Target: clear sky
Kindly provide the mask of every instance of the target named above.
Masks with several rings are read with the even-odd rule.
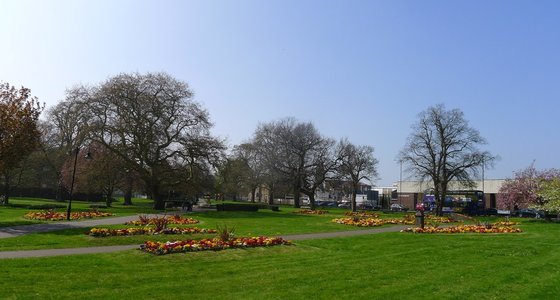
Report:
[[[380,162],[378,185],[387,186],[400,179],[399,165],[395,160],[420,112],[430,106],[443,102],[448,109],[459,108],[488,141],[486,149],[501,157],[494,169],[486,171],[486,178],[505,178],[536,160],[537,168],[558,167],[560,104],[560,1],[428,1],[283,0],[251,1],[190,1],[38,0],[34,1],[2,0],[0,6],[0,80],[18,86],[23,85],[49,107],[63,99],[65,90],[77,84],[98,84],[111,76],[124,72],[166,72],[178,79],[188,82],[197,100],[209,111],[216,135],[227,138],[230,147],[250,138],[258,124],[290,116],[302,121],[312,121],[322,134],[337,139],[347,136],[352,143],[372,145]]]

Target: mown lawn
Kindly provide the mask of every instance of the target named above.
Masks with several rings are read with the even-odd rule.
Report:
[[[303,215],[294,213],[295,209],[283,206],[278,213],[267,209],[262,209],[257,212],[219,212],[215,211],[183,214],[186,216],[197,219],[201,223],[189,226],[214,229],[225,226],[235,229],[235,234],[239,236],[246,236],[263,235],[272,236],[307,233],[359,230],[364,228],[338,224],[331,222],[335,218],[342,217],[346,211],[341,209],[331,209],[327,215]],[[132,244],[140,244],[148,239],[162,241],[195,238],[213,237],[216,235],[203,235],[199,234],[187,235],[132,236],[128,237],[108,237],[98,238],[89,236],[85,234],[90,228],[80,228],[44,233],[30,234],[12,238],[0,239],[0,251],[41,249],[100,246]],[[388,213],[381,216],[387,218],[401,218],[403,214]],[[133,227],[128,225],[114,225],[110,226],[97,226],[107,228],[122,228]],[[168,225],[171,227],[176,225]]]
[[[24,198],[10,198],[10,206],[0,206],[0,227],[45,223],[45,222],[37,220],[30,220],[23,217],[27,212],[45,210],[38,208],[42,205],[55,205],[61,207],[54,210],[66,213],[67,202],[62,202],[46,199]],[[100,210],[114,213],[117,216],[123,216],[143,213],[147,214],[156,212],[152,208],[153,205],[151,200],[143,199],[133,199],[133,206],[124,206],[121,201],[113,203],[111,208],[101,209]],[[79,201],[73,201],[72,206],[72,211],[86,211],[91,210],[90,205],[104,205],[104,202],[95,203],[91,203]]]
[[[469,234],[447,235],[426,235],[402,233],[387,233],[345,238],[300,241],[292,246],[233,250],[154,256],[134,250],[109,254],[81,255],[62,257],[2,260],[2,280],[0,284],[0,299],[120,299],[124,298],[145,299],[402,299],[555,299],[560,292],[560,246],[559,224],[538,222],[525,222],[520,226],[525,232],[520,234],[486,235]]]

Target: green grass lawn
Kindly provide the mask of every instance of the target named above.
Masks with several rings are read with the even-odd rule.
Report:
[[[45,223],[42,221],[26,219],[22,217],[28,212],[33,211],[39,211],[43,209],[28,208],[24,206],[52,205],[67,206],[67,202],[60,202],[53,200],[45,199],[23,198],[10,198],[10,206],[0,206],[0,227]],[[101,209],[103,211],[108,211],[113,213],[117,216],[122,216],[141,213],[151,213],[155,212],[152,208],[153,204],[151,200],[143,199],[133,199],[133,206],[126,206],[122,205],[122,200],[113,204],[111,208]],[[91,210],[90,205],[95,204],[106,204],[103,202],[95,203],[91,203],[79,201],[73,201],[72,206],[72,211],[84,211]],[[55,210],[66,212],[66,208],[58,208]]]
[[[0,281],[0,299],[120,299],[124,298],[147,299],[382,299],[555,299],[560,292],[560,246],[559,224],[526,221],[521,226],[525,233],[497,235],[460,234],[456,235],[426,235],[402,233],[387,233],[345,238],[299,241],[295,245],[266,248],[241,249],[155,256],[134,250],[107,254],[4,260],[0,261],[4,280]],[[221,216],[218,220],[232,220]]]
[[[3,279],[0,283],[0,299],[54,299],[87,298],[120,299],[125,297],[167,299],[197,298],[202,299],[369,299],[544,299],[555,298],[560,291],[560,237],[559,224],[523,219],[521,234],[491,234],[425,235],[405,233],[387,233],[345,238],[299,241],[293,246],[203,252],[155,256],[135,250],[106,254],[1,260]],[[188,213],[189,217],[199,219],[201,223],[193,226],[212,228],[225,225],[236,228],[237,236],[256,235],[278,235],[363,229],[350,226],[332,223],[331,219],[343,216],[345,210],[329,209],[329,214],[311,216],[294,214],[294,208],[282,207],[280,213],[262,209],[258,212],[216,212]],[[94,246],[124,244],[139,244],[148,239],[162,241],[180,239],[211,237],[207,235],[144,236],[97,238],[84,235],[86,228],[0,239],[0,251]],[[121,214],[152,212],[146,203],[135,208],[117,206],[108,210]],[[12,218],[6,223],[19,223],[18,217],[29,210],[11,207],[0,211]],[[402,214],[380,214],[384,218],[400,218]],[[122,228],[127,226],[116,225],[105,227]]]
[[[246,236],[263,235],[272,236],[294,234],[338,231],[359,230],[363,228],[333,223],[331,219],[343,216],[346,210],[338,209],[329,210],[329,214],[321,215],[305,215],[295,214],[296,209],[283,206],[279,212],[263,209],[258,212],[218,212],[214,211],[195,213],[189,213],[185,215],[196,219],[201,222],[192,226],[214,229],[225,226],[229,228],[235,228],[235,234],[239,236]],[[212,237],[216,235],[203,235],[199,234],[187,235],[132,236],[128,237],[90,237],[85,234],[90,228],[80,228],[44,233],[30,234],[12,238],[0,239],[0,251],[60,248],[136,244],[140,244],[148,239],[162,241],[181,239]],[[386,218],[400,218],[403,214],[381,214]],[[121,228],[132,227],[128,225],[116,225],[112,226],[98,226],[108,228]]]

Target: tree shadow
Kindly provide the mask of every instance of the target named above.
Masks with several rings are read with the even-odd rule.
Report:
[[[269,211],[248,212],[240,211],[219,211],[210,212],[200,212],[192,216],[198,216],[211,219],[225,219],[248,218],[256,218],[260,219],[269,218],[295,219],[300,218],[305,218],[308,216],[288,213],[281,213]]]

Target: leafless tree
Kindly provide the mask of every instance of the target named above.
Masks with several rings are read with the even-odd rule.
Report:
[[[64,166],[72,163],[74,150],[85,145],[87,139],[88,131],[87,125],[89,117],[86,113],[84,104],[82,100],[89,93],[87,88],[77,87],[66,91],[66,98],[55,106],[47,111],[47,119],[39,125],[42,132],[42,138],[40,148],[44,156],[45,161],[53,171],[58,181],[57,192],[57,198],[61,197],[61,189],[69,189],[62,176]]]
[[[175,177],[177,167],[183,167],[186,173],[184,177],[176,180],[187,180],[192,177],[193,169],[205,165],[201,162],[215,158],[223,148],[223,143],[210,135],[211,124],[207,113],[200,104],[192,100],[193,94],[186,83],[179,81],[164,73],[156,73],[136,74],[121,74],[111,78],[99,86],[91,88],[84,99],[89,116],[89,138],[102,145],[115,154],[140,176],[154,201],[154,209],[164,209],[163,187],[171,177]]]
[[[352,190],[351,205],[352,211],[356,211],[356,193],[362,180],[366,180],[370,181],[374,180],[377,175],[377,168],[378,160],[373,156],[374,148],[366,145],[358,146],[351,143],[346,139],[342,139],[337,146],[337,152],[340,158],[339,173],[343,179],[349,181],[352,186]]]
[[[486,144],[486,140],[482,137],[476,129],[472,128],[464,117],[463,112],[457,109],[446,110],[443,104],[439,104],[424,111],[419,114],[419,121],[413,125],[413,130],[400,154],[398,159],[403,162],[414,177],[423,180],[429,180],[433,184],[434,194],[436,200],[438,216],[442,214],[443,202],[447,194],[449,181],[456,180],[467,186],[472,186],[474,177],[477,173],[478,168],[483,164],[490,165],[495,158],[489,152],[480,150],[478,146]]]
[[[324,170],[328,169],[326,159],[329,147],[333,144],[331,140],[324,138],[318,131],[312,123],[298,122],[293,118],[286,118],[281,120],[259,125],[254,136],[254,142],[260,154],[269,166],[284,177],[289,178],[292,184],[292,190],[294,194],[294,207],[300,207],[300,192],[310,195],[310,201],[314,201],[314,191],[320,182],[322,176],[314,176],[319,174],[322,167]]]
[[[264,177],[266,173],[266,169],[265,164],[263,159],[260,155],[255,144],[250,142],[246,142],[241,144],[234,147],[234,156],[242,162],[245,166],[245,170],[243,178],[243,183],[248,189],[251,193],[251,201],[255,202],[257,190],[264,181]],[[259,198],[261,197],[261,193],[259,193]]]

